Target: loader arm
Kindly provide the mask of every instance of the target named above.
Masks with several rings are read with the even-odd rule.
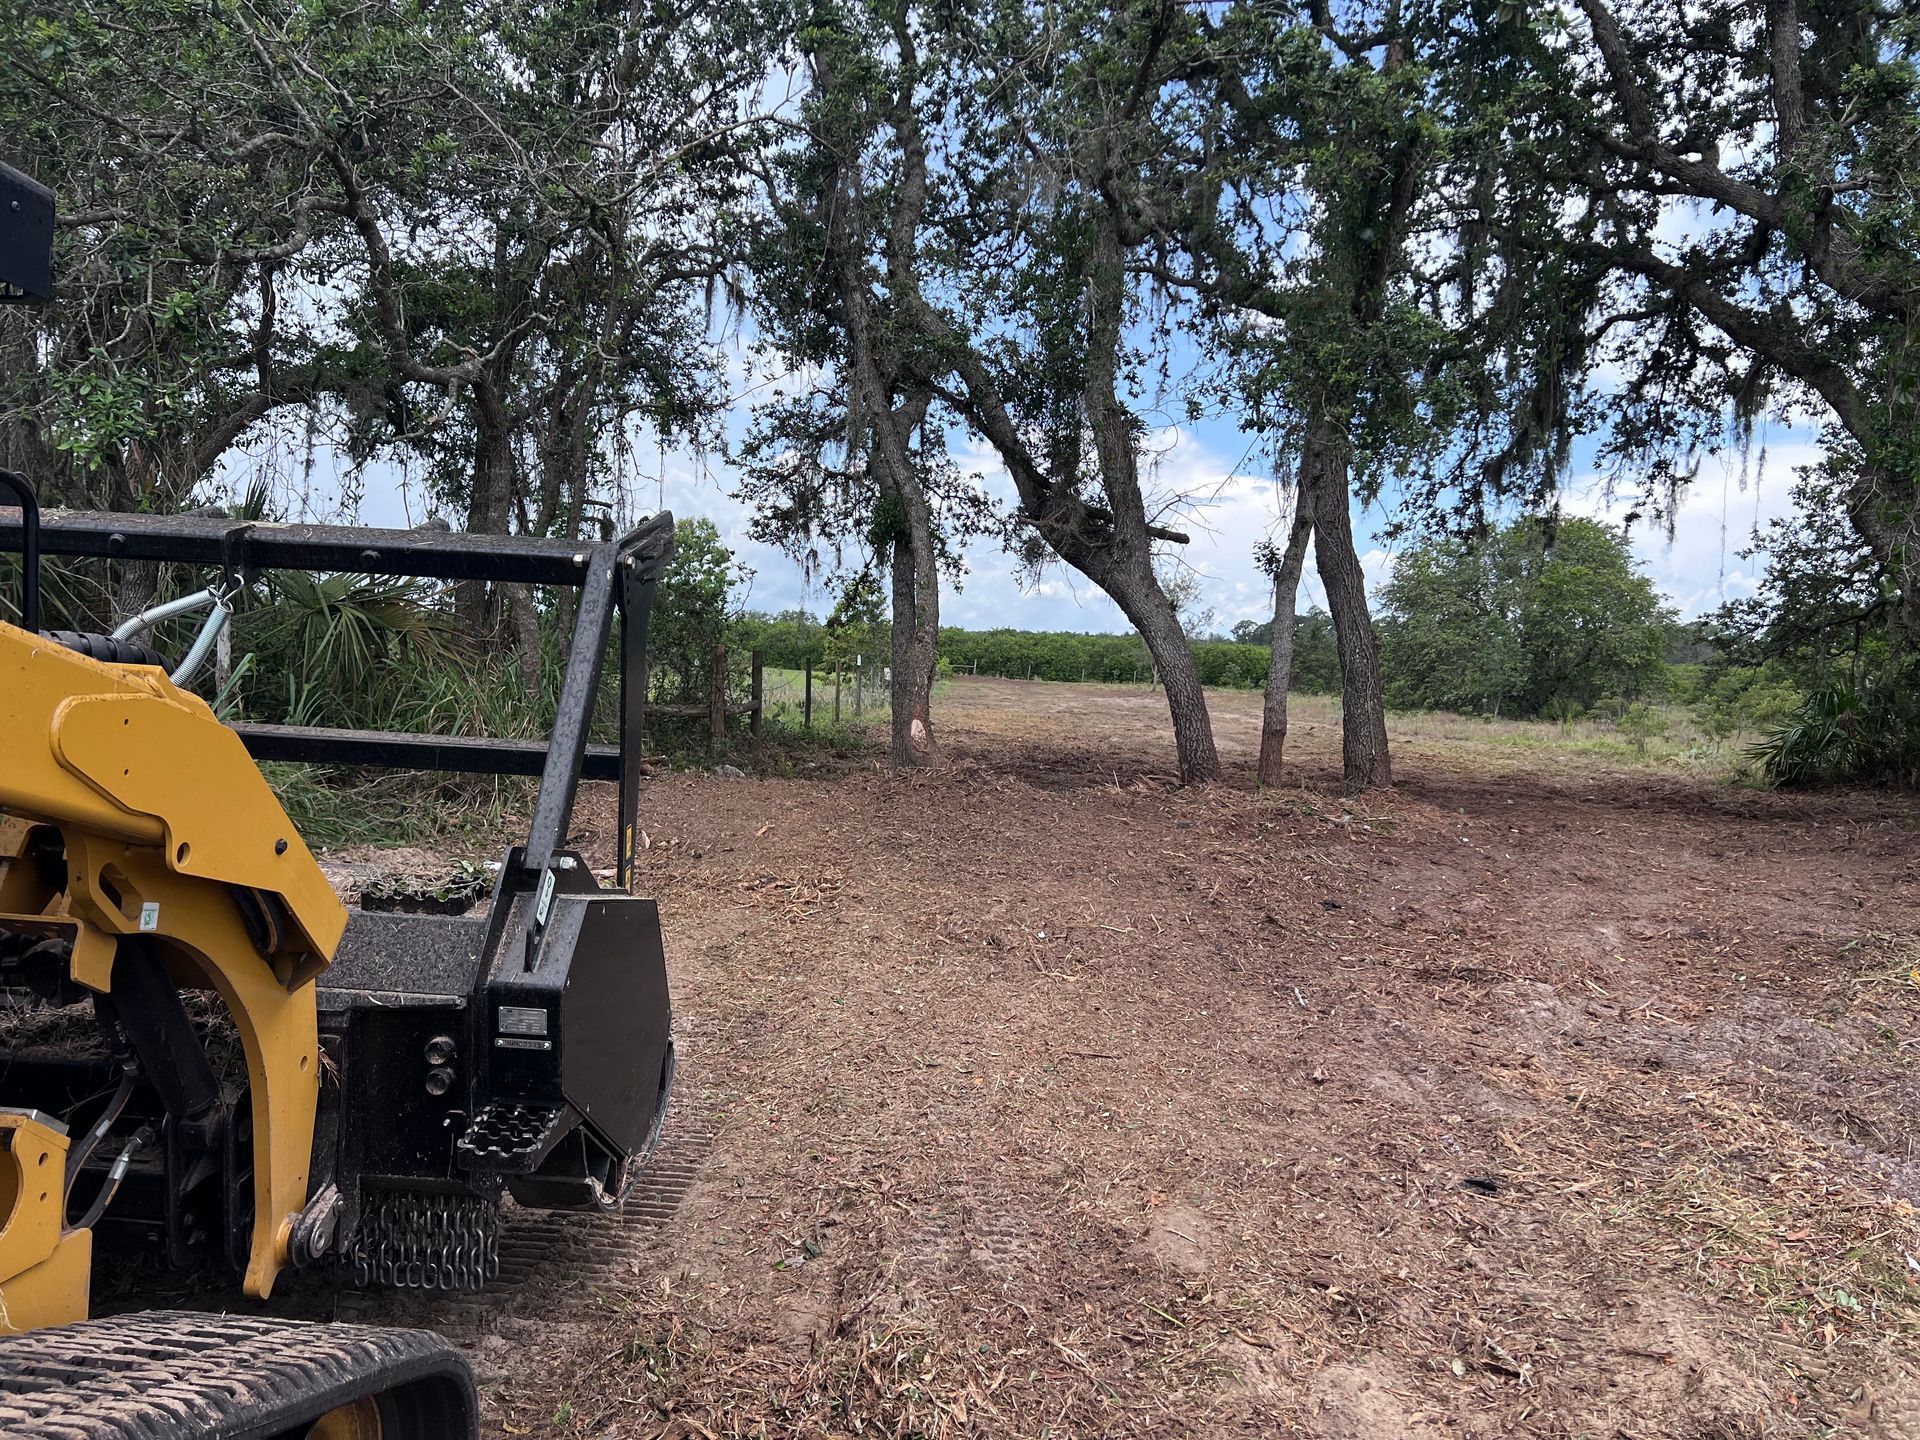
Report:
[[[241,742],[198,697],[175,688],[158,669],[105,664],[0,622],[0,733],[8,736],[9,761],[0,771],[0,809],[14,819],[0,843],[0,927],[37,925],[64,932],[71,947],[70,978],[95,993],[112,995],[118,967],[160,967],[170,983],[217,990],[237,1029],[246,1059],[254,1149],[252,1233],[243,1284],[246,1293],[265,1299],[288,1256],[292,1224],[305,1204],[320,1075],[314,980],[333,957],[347,914]],[[65,888],[50,892],[26,862],[25,845],[38,826],[57,831],[66,862]],[[244,907],[274,920],[264,935],[250,932]],[[0,1234],[0,1276],[18,1271]],[[166,1042],[165,1032],[148,1027],[132,1031]],[[163,1059],[142,1056],[150,1070]]]
[[[85,1319],[97,1226],[150,1237],[173,1264],[230,1263],[248,1295],[267,1297],[283,1268],[331,1265],[346,1284],[480,1290],[496,1273],[500,1205],[593,1211],[614,1208],[659,1133],[675,1067],[665,963],[655,902],[633,893],[647,610],[672,548],[672,517],[658,516],[618,540],[578,547],[537,540],[54,512],[44,530],[0,511],[0,544],[56,555],[162,560],[254,572],[276,566],[572,585],[580,591],[553,731],[546,743],[226,724],[147,656],[103,637],[0,626],[0,955],[0,993],[67,1013],[88,1003],[112,1053],[53,1059],[0,1035],[0,1334],[35,1332],[0,1344],[0,1395],[33,1389],[53,1434],[111,1398],[70,1377],[51,1383],[48,1355],[68,1355],[76,1377],[117,1347],[165,1366],[179,1344],[201,1344],[189,1317],[156,1317],[145,1330]],[[256,765],[262,759],[538,775],[526,840],[506,852],[483,914],[384,915],[343,908]],[[382,1436],[387,1440],[469,1440],[474,1395],[458,1360],[424,1339],[340,1346],[341,1363],[278,1392],[277,1343],[307,1344],[304,1331],[266,1332],[206,1371],[207,1417],[181,1429],[116,1410],[111,1434]],[[581,780],[618,782],[617,883],[605,886],[568,841]],[[205,1026],[228,1019],[244,1060],[243,1095],[215,1082]],[[601,672],[611,655],[618,670],[618,745],[588,743]],[[224,1394],[261,1393],[280,1431],[261,1430],[257,1412],[214,1415]],[[218,995],[219,1017],[187,1013],[194,991]]]

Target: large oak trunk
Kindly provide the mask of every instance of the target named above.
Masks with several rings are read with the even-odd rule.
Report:
[[[1175,611],[1145,562],[1102,578],[1100,583],[1142,635],[1165,691],[1174,734],[1179,777],[1184,784],[1209,783],[1220,778],[1220,767],[1205,697],[1189,643]]]
[[[1307,544],[1314,528],[1314,493],[1308,482],[1308,468],[1302,464],[1296,489],[1295,511],[1285,549],[1280,554],[1274,570],[1274,605],[1270,639],[1270,659],[1264,699],[1258,778],[1260,785],[1277,785],[1282,778],[1288,721],[1288,706],[1297,624],[1297,597]]]
[[[890,761],[897,767],[908,768],[930,765],[936,757],[931,711],[931,693],[937,667],[938,612],[938,581],[927,524],[913,525],[910,518],[908,534],[896,538],[892,562],[891,733]]]
[[[1309,423],[1303,459],[1303,480],[1315,493],[1315,550],[1318,569],[1328,596],[1342,676],[1343,718],[1343,771],[1346,788],[1354,792],[1388,787],[1392,784],[1380,670],[1379,648],[1368,610],[1363,573],[1354,543],[1349,511],[1348,460],[1344,434],[1333,422],[1318,417]]]

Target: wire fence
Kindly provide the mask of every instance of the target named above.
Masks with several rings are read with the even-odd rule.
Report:
[[[790,669],[767,667],[763,670],[762,690],[764,715],[781,723],[806,729],[865,725],[889,718],[889,680],[886,667],[863,662],[835,667]]]
[[[1036,663],[1008,665],[983,664],[977,661],[967,664],[950,666],[948,674],[963,676],[1124,686],[1155,687],[1159,683],[1152,664],[1085,664],[1079,667],[1077,679],[1072,673],[1060,674],[1058,665],[1043,666]]]

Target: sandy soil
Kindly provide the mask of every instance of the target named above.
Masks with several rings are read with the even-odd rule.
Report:
[[[1573,1437],[1920,1436],[1920,1148],[1920,843],[1912,800],[1869,794],[1773,796],[1647,770],[1409,736],[1395,794],[1351,805],[1337,796],[1337,728],[1298,730],[1298,789],[1171,788],[1164,714],[1146,692],[974,681],[944,696],[946,766],[904,777],[847,762],[813,780],[664,776],[646,788],[645,882],[663,906],[685,1067],[663,1164],[631,1220],[528,1227],[517,1279],[488,1300],[380,1312],[441,1325],[472,1347],[498,1433],[544,1435]],[[1222,749],[1242,779],[1253,750],[1251,699],[1222,706]],[[605,864],[613,826],[610,794],[584,794],[576,839]]]

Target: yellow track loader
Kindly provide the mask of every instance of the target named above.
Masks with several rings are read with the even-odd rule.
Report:
[[[96,1240],[164,1266],[223,1269],[261,1301],[290,1269],[362,1286],[479,1291],[496,1272],[501,1206],[612,1210],[659,1134],[674,1070],[670,1008],[655,904],[631,893],[647,611],[673,542],[667,515],[607,543],[143,516],[39,513],[25,479],[0,470],[0,548],[22,555],[22,625],[0,623],[0,1007],[14,1022],[0,1042],[0,1436],[73,1440],[468,1440],[478,1429],[473,1381],[460,1354],[428,1332],[166,1311],[87,1319]],[[187,686],[241,589],[271,568],[575,587],[574,629],[552,737],[543,743],[279,726],[228,726]],[[481,915],[349,913],[258,770],[260,759],[540,776],[528,839],[507,852]],[[40,628],[42,554],[200,567],[218,581],[105,635]],[[52,197],[0,165],[1,298],[44,296]],[[566,839],[581,779],[619,782],[617,883],[604,888]],[[619,746],[590,746],[587,734],[610,644],[620,675]],[[161,619],[204,609],[199,638],[172,668],[139,637]]]

